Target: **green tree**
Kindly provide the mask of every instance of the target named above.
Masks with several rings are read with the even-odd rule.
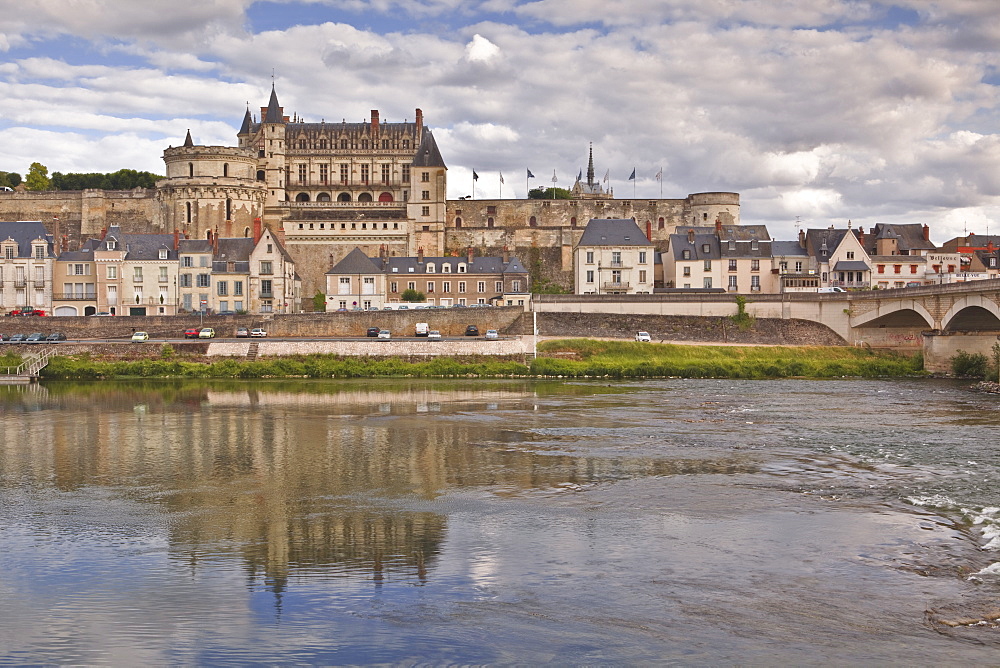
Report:
[[[418,291],[414,289],[410,288],[403,291],[401,295],[401,300],[408,302],[424,302],[426,299],[424,293]]]
[[[326,298],[325,294],[318,292],[313,296],[312,300],[314,312],[325,312],[326,308]]]
[[[48,175],[48,171],[47,167],[37,162],[35,162],[30,165],[25,181],[27,190],[32,191],[42,191],[51,189],[51,181]]]
[[[8,187],[13,188],[20,184],[22,179],[20,174],[12,172],[0,172],[0,187]]]
[[[531,189],[528,194],[529,199],[561,199],[568,200],[573,198],[572,193],[568,190],[556,187],[556,188],[547,187],[545,188],[541,188]]]

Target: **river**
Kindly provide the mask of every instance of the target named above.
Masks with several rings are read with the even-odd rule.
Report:
[[[0,664],[535,664],[996,664],[1000,644],[1000,452],[996,437],[1000,397],[971,393],[963,382],[921,380],[817,381],[654,380],[615,382],[365,380],[334,382],[54,382],[0,390]]]

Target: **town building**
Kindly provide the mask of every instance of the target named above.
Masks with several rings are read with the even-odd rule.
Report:
[[[665,288],[696,289],[721,289],[723,284],[720,240],[716,229],[708,227],[689,227],[682,233],[670,235],[667,252],[662,257],[663,284]]]
[[[53,272],[54,256],[53,239],[40,221],[22,221],[18,222],[0,222],[0,312],[5,313],[26,307],[32,307],[49,312],[53,294]]]
[[[590,219],[574,251],[574,293],[579,294],[652,294],[655,286],[655,248],[633,219]]]

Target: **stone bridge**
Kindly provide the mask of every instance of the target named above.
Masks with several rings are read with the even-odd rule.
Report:
[[[800,319],[821,323],[839,335],[848,344],[884,348],[922,350],[929,370],[946,370],[948,360],[958,350],[988,354],[1000,334],[1000,278],[952,284],[872,291],[839,293],[800,293],[745,295],[747,313],[759,318]],[[533,309],[539,312],[581,312],[691,316],[732,316],[737,310],[735,294],[658,294],[605,296],[587,295],[534,295]]]

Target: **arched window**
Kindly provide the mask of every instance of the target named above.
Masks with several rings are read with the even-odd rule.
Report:
[[[379,202],[390,202],[394,201],[392,194],[388,192],[384,192],[379,195]]]
[[[266,180],[265,179],[265,171],[261,170],[260,170],[258,171],[257,172],[257,180],[262,181]]]
[[[664,217],[659,217],[658,222],[658,229],[664,229],[665,223]]]
[[[350,194],[345,192],[346,193],[340,193],[337,198],[337,201],[342,202],[348,202],[352,201],[351,195]]]
[[[194,175],[194,170],[193,163],[189,163],[188,165],[189,171],[189,177],[193,177]]]
[[[191,202],[186,202],[186,222],[191,224],[192,220],[192,206]]]
[[[249,227],[245,227],[244,230],[244,238],[249,238],[250,236],[250,229]]]
[[[327,202],[331,201],[331,197],[329,193],[324,192],[319,194],[315,197],[317,202]]]
[[[372,202],[374,197],[369,193],[365,192],[358,195],[357,202]]]
[[[494,227],[494,218],[492,217],[488,217],[487,222],[487,227],[490,228]]]
[[[455,220],[455,227],[457,228],[461,228],[462,226],[462,218],[460,217],[456,217]]]
[[[310,196],[306,193],[298,193],[300,194],[296,195],[295,201],[300,202],[306,202],[310,201]]]
[[[577,219],[574,215],[574,217],[571,217],[571,227],[574,227],[574,229],[577,225]]]
[[[224,163],[223,168],[223,176],[228,178],[229,174],[229,168],[228,163]]]
[[[537,220],[535,216],[531,216],[529,219],[529,226],[532,227],[536,227],[537,225]]]

